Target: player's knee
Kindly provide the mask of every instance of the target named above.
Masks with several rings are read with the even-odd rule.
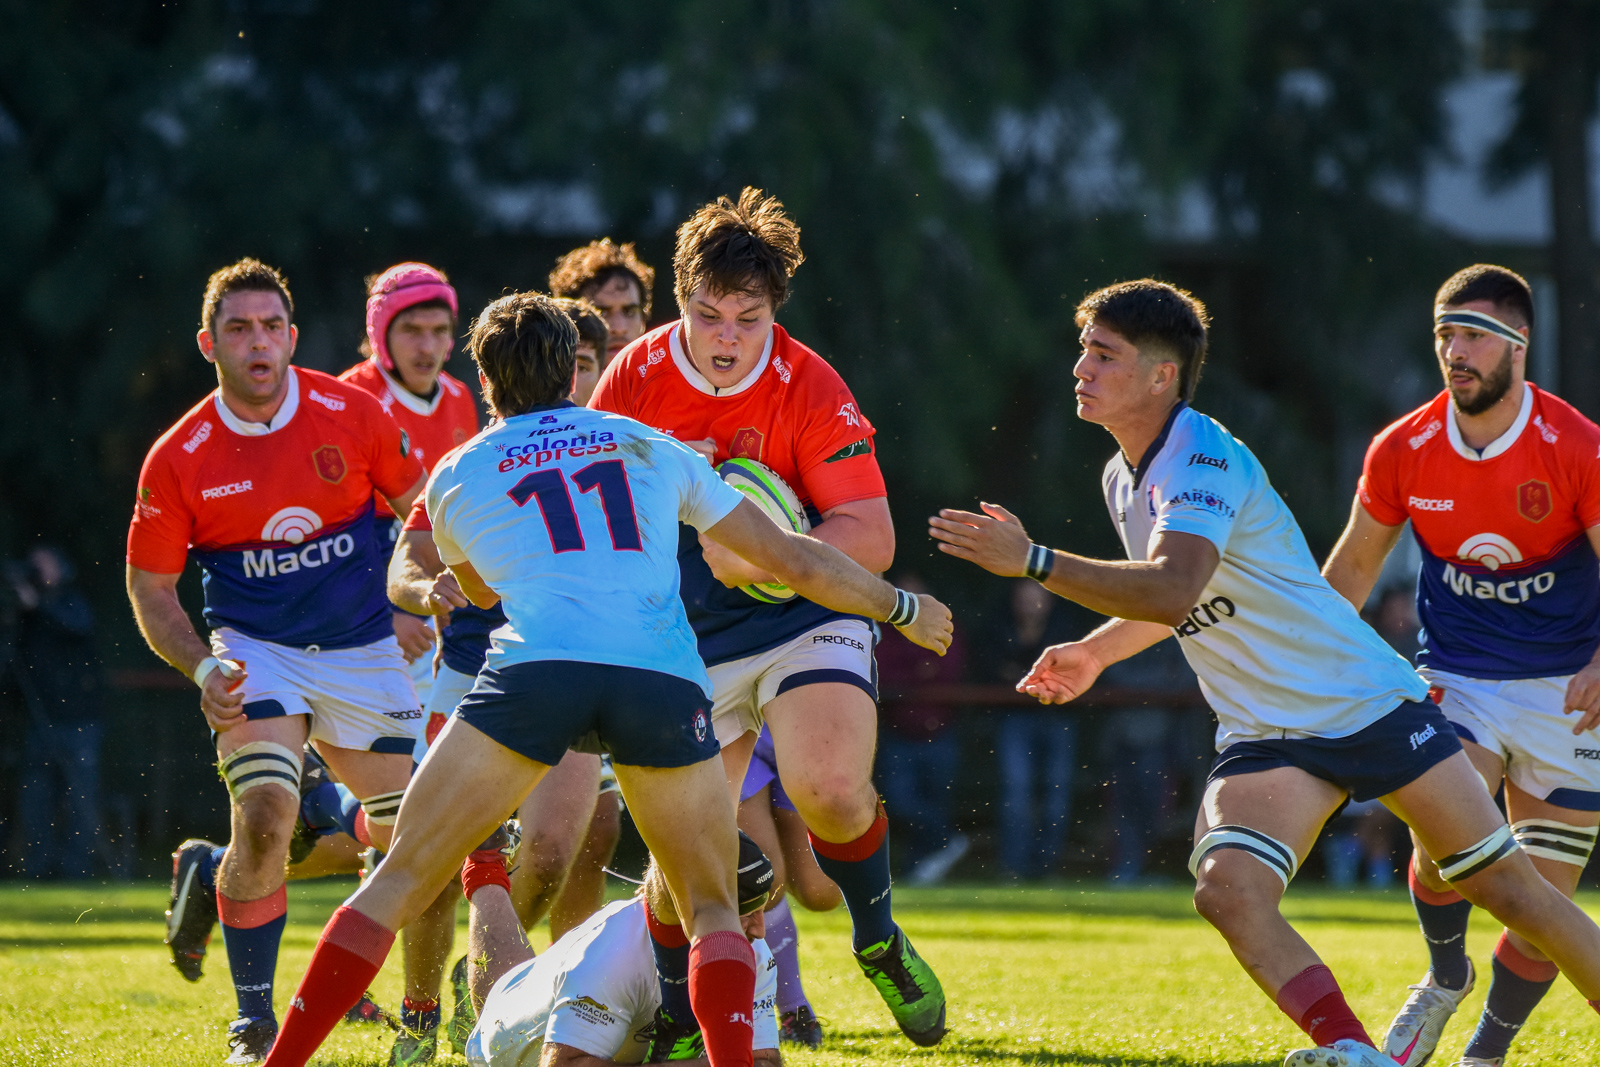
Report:
[[[607,863],[614,853],[621,836],[621,825],[620,812],[614,798],[603,794],[599,799],[588,829],[584,845],[588,852],[599,857],[600,863]]]
[[[1203,877],[1196,885],[1193,897],[1193,902],[1196,912],[1214,927],[1225,934],[1239,925],[1241,920],[1260,905],[1248,891],[1235,884],[1230,884],[1226,879]]]
[[[794,883],[787,886],[790,895],[806,909],[815,912],[824,912],[836,909],[843,901],[842,894],[835,883],[823,876],[818,878],[798,879]]]
[[[810,828],[840,831],[864,820],[870,826],[877,798],[869,783],[852,774],[816,768],[794,787],[785,783],[788,792]]]
[[[518,865],[513,877],[532,888],[531,892],[536,895],[545,888],[557,885],[565,876],[574,858],[575,850],[567,834],[549,835],[537,834],[525,839],[519,854]]]
[[[272,789],[254,789],[235,797],[235,822],[237,842],[252,854],[271,854],[281,849],[286,851],[293,828],[296,811],[295,802],[284,791]]]

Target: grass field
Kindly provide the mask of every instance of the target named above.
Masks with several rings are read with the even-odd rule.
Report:
[[[807,988],[830,1033],[819,1052],[784,1050],[791,1063],[843,1067],[865,1061],[937,1065],[1272,1065],[1304,1039],[1246,979],[1214,933],[1193,915],[1184,888],[1125,891],[1067,887],[1042,889],[975,887],[896,891],[897,911],[924,955],[935,962],[950,998],[950,1035],[939,1050],[918,1050],[902,1039],[847,956],[847,916],[799,913]],[[201,983],[186,984],[169,964],[161,940],[164,885],[51,887],[0,885],[0,1065],[209,1065],[219,1062],[233,1004],[219,937]],[[1381,1029],[1426,961],[1405,894],[1334,893],[1296,887],[1286,908],[1341,979],[1353,1005],[1370,1027]],[[1563,980],[1542,1005],[1513,1051],[1513,1063],[1530,1067],[1600,1063],[1600,1021]],[[292,885],[289,924],[278,974],[280,1012],[327,917],[352,886],[347,880]],[[315,1062],[343,1065],[386,1063],[389,1036],[376,1028],[341,1026]],[[1447,1067],[1461,1051],[1482,1001],[1483,982],[1448,1032],[1436,1062]],[[385,1006],[399,1001],[398,953],[380,977],[374,993]],[[1496,928],[1480,916],[1470,942],[1484,972]]]

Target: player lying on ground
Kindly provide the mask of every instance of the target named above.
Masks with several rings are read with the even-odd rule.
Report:
[[[438,466],[428,484],[427,509],[441,557],[468,598],[482,607],[501,600],[509,623],[497,631],[489,660],[408,787],[388,857],[326,927],[267,1062],[274,1067],[301,1067],[381,967],[395,934],[434,899],[462,860],[576,743],[609,749],[637,827],[660,866],[692,943],[688,991],[712,1067],[750,1065],[754,960],[733,903],[738,834],[709,721],[709,684],[676,590],[678,523],[684,521],[821,604],[900,626],[911,639],[942,652],[952,635],[948,610],[930,597],[913,598],[871,575],[822,542],[781,530],[686,447],[632,420],[577,408],[569,400],[577,329],[547,297],[525,293],[504,297],[487,306],[472,330],[471,348],[490,407],[502,420]]]
[[[659,867],[650,863],[640,890],[630,899],[614,902],[534,958],[508,896],[499,853],[473,854],[463,867],[462,880],[470,893],[471,955],[485,964],[477,971],[472,992],[480,1011],[479,1022],[467,1041],[465,1057],[475,1067],[588,1067],[641,1063],[649,1045],[660,1000],[647,926],[677,916]],[[754,996],[753,1059],[770,1067],[781,1064],[774,1006],[777,984],[775,966],[764,937],[763,907],[774,885],[773,867],[751,839],[741,833],[736,890],[740,926],[755,953],[757,979]],[[706,1067],[704,1051],[678,1062]]]
[[[277,1031],[271,995],[278,947],[285,920],[284,863],[299,797],[300,752],[308,737],[365,806],[376,839],[387,841],[410,770],[419,705],[394,635],[372,523],[375,492],[403,514],[425,480],[397,425],[370,395],[323,373],[291,367],[296,337],[292,299],[279,273],[248,258],[211,275],[206,291],[197,346],[217,370],[218,388],[157,441],[144,461],[128,543],[127,587],[137,622],[153,650],[196,681],[230,795],[231,840],[216,880],[217,901],[240,1014],[229,1030],[232,1062],[255,1062]],[[177,583],[191,555],[205,573],[205,618],[212,629],[209,645],[198,636],[178,596]]]
[[[816,537],[876,574],[890,569],[894,554],[894,531],[871,426],[836,370],[774,322],[802,256],[798,228],[776,198],[746,187],[736,202],[724,197],[699,209],[677,231],[673,283],[681,318],[643,336],[609,366],[590,404],[665,431],[719,466],[734,458],[759,462],[793,492]],[[685,536],[680,547],[681,595],[714,688],[713,727],[722,746],[729,791],[736,802],[757,733],[767,724],[786,787],[808,830],[819,867],[840,887],[852,920],[852,946],[857,962],[909,1039],[923,1047],[939,1043],[945,1031],[946,999],[937,976],[893,918],[889,823],[871,778],[878,723],[870,625],[782,588],[773,575],[702,537]],[[681,990],[687,959],[681,950],[657,943],[665,1013],[685,1041],[694,1033]],[[663,1043],[674,1033],[664,1020]]]
[[[1479,264],[1447,279],[1435,298],[1435,349],[1447,388],[1428,403],[1386,428],[1371,444],[1347,529],[1323,569],[1330,584],[1357,606],[1365,602],[1407,520],[1423,557],[1416,604],[1423,627],[1419,671],[1491,792],[1503,786],[1513,833],[1541,875],[1570,898],[1594,847],[1600,810],[1600,748],[1590,732],[1600,719],[1600,507],[1600,429],[1564,402],[1524,380],[1534,305],[1526,280],[1504,268]],[[1432,963],[1386,1034],[1385,1051],[1403,1067],[1418,1067],[1433,1054],[1445,1025],[1475,984],[1465,939],[1472,905],[1446,883],[1420,846],[1409,869],[1412,894]],[[1557,974],[1557,967],[1527,939],[1508,929],[1494,950],[1491,982],[1481,1019],[1458,1064],[1462,1067],[1496,1066]]]
[[[1175,635],[1219,719],[1216,759],[1198,817],[1191,866],[1197,877],[1196,908],[1221,933],[1248,974],[1319,1046],[1290,1054],[1286,1067],[1391,1067],[1348,1006],[1333,975],[1278,911],[1278,901],[1327,820],[1346,800],[1378,797],[1409,824],[1454,891],[1485,908],[1555,961],[1592,1005],[1600,995],[1600,928],[1540,876],[1523,852],[1438,708],[1423,701],[1428,687],[1319,575],[1298,527],[1253,454],[1218,424],[1189,407],[1205,350],[1204,309],[1192,296],[1147,279],[1110,287],[1087,296],[1077,309],[1083,352],[1074,369],[1079,416],[1109,429],[1121,447],[1104,474],[1108,507],[1130,558],[1125,562],[1093,560],[1032,544],[1017,517],[987,503],[980,514],[947,509],[929,521],[942,550],[1000,575],[1022,575],[1113,619],[1084,639],[1046,649],[1017,688],[1051,704],[1069,701],[1088,689],[1104,667]]]

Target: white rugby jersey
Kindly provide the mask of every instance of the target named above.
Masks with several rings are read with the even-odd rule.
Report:
[[[1174,631],[1207,699],[1218,715],[1217,750],[1241,741],[1288,737],[1343,737],[1367,727],[1404,701],[1424,699],[1428,685],[1360,618],[1354,607],[1321,577],[1299,527],[1254,455],[1215,421],[1180,403],[1135,471],[1119,452],[1106,466],[1102,481],[1110,512],[1130,560],[1145,560],[1159,535],[1169,530],[1206,537],[1219,551],[1220,563],[1186,622]]]
[[[612,903],[556,942],[546,952],[509,970],[493,985],[466,1046],[466,1059],[472,1067],[538,1067],[546,1040],[619,1064],[638,1064],[644,1057],[661,997],[641,897]],[[753,1049],[778,1047],[775,962],[764,940],[753,941],[757,976],[754,1001]]]

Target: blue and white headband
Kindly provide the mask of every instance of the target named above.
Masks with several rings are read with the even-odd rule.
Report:
[[[1526,347],[1529,343],[1528,338],[1512,327],[1495,317],[1483,312],[1471,310],[1456,309],[1439,311],[1435,317],[1435,329],[1445,325],[1457,325],[1498,336],[1514,345]]]

